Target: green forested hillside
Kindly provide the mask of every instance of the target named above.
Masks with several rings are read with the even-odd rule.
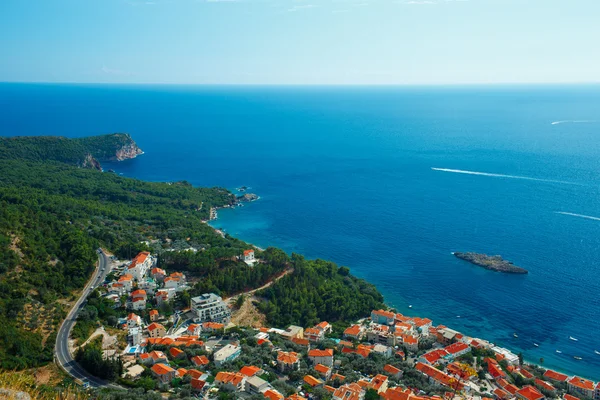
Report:
[[[64,299],[73,299],[73,293],[84,285],[93,270],[97,257],[95,249],[101,245],[123,258],[148,248],[141,242],[150,240],[155,246],[195,247],[199,252],[163,252],[159,259],[163,267],[183,271],[200,279],[190,294],[212,291],[226,295],[258,287],[287,269],[294,268],[294,272],[281,279],[262,293],[268,300],[261,307],[273,327],[293,323],[308,326],[320,320],[346,321],[367,315],[371,309],[381,307],[382,297],[373,286],[350,275],[348,269],[321,260],[307,261],[296,255],[291,258],[280,250],[271,248],[259,253],[262,263],[251,269],[235,259],[249,245],[227,235],[222,237],[203,221],[209,218],[211,207],[228,205],[235,201],[234,195],[221,188],[195,188],[186,182],[165,183],[147,182],[76,166],[77,155],[84,149],[89,150],[90,142],[44,137],[19,140],[0,139],[0,368],[25,368],[44,364],[52,360],[54,333],[65,314]]]
[[[73,165],[83,166],[88,155],[99,161],[103,161],[113,159],[117,151],[126,146],[132,146],[138,148],[128,134],[112,134],[91,137],[70,139],[63,137],[54,136],[16,137],[0,138],[0,159],[8,160],[51,161],[56,161]]]
[[[22,317],[27,306],[52,308],[57,299],[69,297],[72,291],[83,286],[94,267],[97,257],[94,250],[100,245],[123,254],[143,248],[140,242],[147,239],[184,240],[194,245],[209,248],[239,246],[244,249],[244,244],[233,239],[220,237],[201,220],[208,218],[210,206],[226,205],[233,201],[233,196],[224,189],[197,189],[184,182],[170,184],[145,182],[55,162],[37,162],[0,158],[0,366],[7,368],[18,368],[38,365],[51,360],[52,339],[43,345],[43,336],[49,336],[41,321],[24,321]],[[45,316],[54,320],[49,329],[54,330],[61,317],[59,306],[57,314]],[[8,153],[5,148],[0,154]]]
[[[331,322],[349,322],[368,315],[371,310],[385,307],[383,303],[383,298],[374,285],[350,275],[347,267],[339,267],[334,263],[322,260],[307,260],[295,253],[292,257],[293,273],[281,279],[260,293],[269,300],[260,304],[260,310],[266,314],[268,322],[274,326],[283,327],[293,323],[302,326],[310,326],[324,320]]]

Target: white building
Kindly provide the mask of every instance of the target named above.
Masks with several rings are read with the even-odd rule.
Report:
[[[128,341],[131,346],[136,346],[141,344],[143,339],[142,334],[142,329],[139,327],[135,327],[128,330]]]
[[[245,262],[247,264],[251,266],[256,262],[254,251],[255,250],[250,249],[244,251],[241,257],[241,260]]]
[[[207,293],[191,299],[191,309],[196,315],[195,322],[201,322],[210,321],[223,323],[224,324],[229,324],[231,317],[231,312],[220,296],[213,293]]]
[[[223,363],[234,360],[241,354],[241,347],[236,345],[228,344],[221,349],[214,353],[213,358],[216,366],[221,366]]]
[[[491,348],[491,350],[498,354],[499,354],[503,355],[508,363],[512,365],[517,365],[519,364],[519,360],[518,356],[507,349],[496,346],[495,346]]]
[[[135,328],[140,326],[142,322],[141,317],[133,313],[132,313],[128,315],[127,320],[127,325],[128,329],[130,329]]]
[[[142,281],[144,277],[153,264],[153,259],[149,252],[140,252],[132,261],[127,268],[127,273],[133,276],[134,279],[138,281]]]

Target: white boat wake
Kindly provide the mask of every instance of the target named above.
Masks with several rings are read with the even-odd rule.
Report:
[[[562,120],[560,121],[555,121],[550,124],[553,125],[557,125],[567,123],[593,123],[597,121],[593,120]]]
[[[581,185],[573,182],[546,179],[530,177],[501,174],[482,172],[463,170],[443,168],[439,168],[431,167],[432,170],[437,171],[455,173],[472,175],[503,178],[516,179],[535,181],[553,183],[567,184],[572,185]]]
[[[600,221],[600,217],[596,217],[587,215],[579,214],[568,212],[560,211],[556,211],[555,213],[563,215],[565,215],[582,218],[598,221]]]

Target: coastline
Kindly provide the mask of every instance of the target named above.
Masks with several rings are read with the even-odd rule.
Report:
[[[470,338],[490,343],[491,345],[506,349],[516,355],[523,353],[524,365],[534,366],[539,368],[553,370],[564,374],[570,376],[574,375],[598,381],[600,377],[596,377],[588,373],[570,371],[561,366],[549,366],[545,364],[540,364],[538,359],[534,359],[527,356],[525,352],[516,350],[508,343],[498,343],[497,341],[487,340],[485,335],[472,335],[467,328],[459,331],[459,332]],[[413,317],[430,318],[430,316],[425,314],[420,314],[410,307],[407,311],[400,311],[402,314]],[[454,330],[451,320],[457,316],[448,314],[444,320],[436,322]],[[398,310],[398,307],[388,301],[384,300],[384,304],[390,309]],[[207,221],[208,225],[212,227],[216,232],[223,232],[210,223],[214,221],[218,220],[218,216],[214,219]],[[239,207],[231,206],[224,206],[217,209],[231,210],[235,210]],[[237,238],[244,241],[257,249],[262,249],[246,240],[242,237]],[[375,285],[365,276],[366,280]]]

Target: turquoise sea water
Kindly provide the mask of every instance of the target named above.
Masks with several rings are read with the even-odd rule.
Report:
[[[270,245],[350,266],[353,273],[376,284],[390,305],[409,315],[426,316],[468,334],[489,339],[537,362],[543,357],[545,366],[600,380],[600,328],[600,279],[597,274],[600,251],[600,221],[564,213],[600,218],[600,86],[565,86],[360,88],[356,87],[229,87],[0,85],[0,90],[0,134],[5,135],[62,135],[72,137],[120,131],[130,132],[146,154],[134,160],[104,166],[129,176],[152,180],[187,180],[195,184],[233,188],[246,184],[262,199],[239,209],[221,211],[214,225],[263,248]],[[500,255],[531,271],[526,276],[495,274],[454,258],[451,251],[474,251]]]

